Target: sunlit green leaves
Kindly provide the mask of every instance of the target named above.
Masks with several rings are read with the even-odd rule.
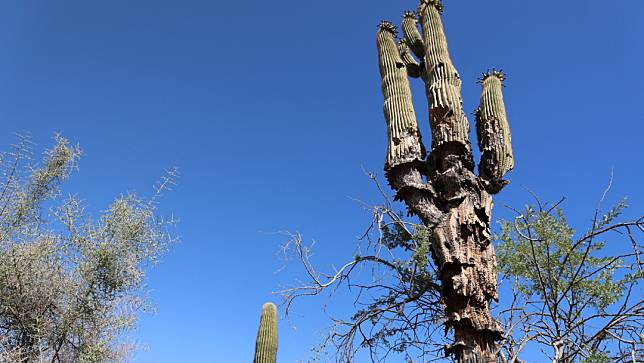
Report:
[[[623,280],[615,279],[614,272],[621,260],[601,253],[605,242],[590,238],[581,242],[573,239],[575,232],[568,224],[562,210],[557,207],[550,211],[537,211],[527,206],[521,216],[512,221],[502,221],[498,248],[499,268],[504,275],[518,278],[518,287],[525,295],[537,295],[544,300],[547,296],[557,302],[565,293],[589,299],[592,306],[602,309],[618,300],[624,292]],[[625,206],[621,201],[616,207],[612,208],[597,228],[600,228],[614,219]]]
[[[538,342],[557,349],[564,362],[612,362],[626,353],[632,353],[641,331],[641,319],[644,315],[642,308],[644,302],[633,297],[633,292],[638,290],[638,284],[644,275],[640,263],[641,246],[637,244],[631,230],[643,231],[642,219],[628,222],[615,222],[627,205],[623,199],[602,215],[598,211],[589,231],[580,235],[575,233],[566,220],[563,210],[558,206],[547,208],[542,205],[537,208],[526,206],[514,220],[502,221],[497,246],[499,269],[507,281],[513,281],[516,290],[515,301],[522,301],[522,307],[512,311],[525,335],[517,340],[531,336],[538,337]],[[632,242],[618,247],[616,242],[625,237]]]

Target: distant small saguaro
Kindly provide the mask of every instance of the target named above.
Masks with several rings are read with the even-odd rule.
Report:
[[[255,350],[254,363],[276,363],[276,358],[278,345],[277,326],[277,309],[275,304],[269,302],[263,305],[260,319],[260,323],[256,341],[256,346]]]

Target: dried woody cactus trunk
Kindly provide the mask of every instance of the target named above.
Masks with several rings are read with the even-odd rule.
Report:
[[[495,251],[490,240],[490,226],[492,203],[491,194],[497,193],[508,182],[500,180],[513,166],[510,133],[501,93],[503,75],[497,71],[483,75],[481,105],[477,112],[477,127],[482,155],[478,176],[473,173],[474,165],[469,136],[469,123],[462,107],[461,80],[450,58],[441,19],[442,5],[439,0],[422,0],[418,10],[423,32],[422,39],[418,31],[414,13],[406,12],[403,18],[404,38],[400,46],[396,45],[396,28],[389,22],[381,23],[377,36],[378,53],[384,100],[384,111],[389,135],[385,171],[391,187],[396,190],[396,198],[405,202],[410,212],[418,216],[426,227],[432,230],[432,256],[439,269],[446,315],[446,327],[454,332],[454,343],[447,347],[447,353],[462,363],[496,362],[497,341],[501,338],[500,328],[490,314],[490,299],[498,299]],[[407,75],[414,77],[421,76],[424,81],[429,106],[432,147],[427,160],[415,116]],[[409,49],[421,59],[414,61]]]
[[[267,303],[263,305],[260,320],[260,324],[258,332],[254,359],[254,363],[276,363],[276,358],[278,345],[277,330],[277,311],[276,306],[272,303]]]

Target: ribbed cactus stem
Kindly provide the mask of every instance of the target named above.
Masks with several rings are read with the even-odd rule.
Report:
[[[421,171],[424,167],[425,151],[418,128],[405,63],[401,57],[395,37],[396,29],[390,22],[382,22],[377,34],[377,44],[384,102],[384,112],[388,133],[387,152],[385,162],[385,174],[390,185],[397,191],[396,200],[405,200],[411,213],[418,215],[425,224],[430,225],[437,223],[442,214],[431,202],[431,186],[425,185]]]
[[[426,52],[425,54],[426,90],[430,111],[430,125],[432,133],[432,149],[435,150],[450,145],[448,153],[460,156],[464,165],[469,169],[473,169],[474,164],[472,158],[469,137],[469,123],[462,106],[461,89],[461,79],[451,60],[440,14],[442,9],[441,1],[433,0],[422,0],[419,8]]]
[[[514,161],[511,140],[511,134],[505,108],[502,91],[505,76],[501,71],[494,70],[484,74],[481,80],[482,90],[479,107],[476,113],[476,127],[479,147],[481,151],[481,160],[479,164],[479,173],[480,177],[490,182],[489,192],[496,193],[508,182],[500,179],[514,167]]]
[[[407,43],[414,54],[417,58],[423,60],[425,55],[425,49],[424,42],[420,33],[417,26],[417,13],[409,11],[404,13],[403,17],[402,28],[403,26],[404,39]]]
[[[262,308],[262,311],[260,319],[260,324],[257,336],[255,354],[254,359],[254,363],[276,363],[276,358],[278,345],[277,328],[277,307],[272,303],[265,303]]]
[[[423,37],[425,48],[425,60],[429,70],[440,63],[452,63],[450,57],[445,33],[441,18],[443,7],[441,2],[437,0],[421,0],[418,10],[419,15],[421,20],[421,24],[423,32]]]
[[[410,50],[406,40],[401,39],[398,46],[399,50],[400,56],[407,70],[407,75],[413,78],[417,78],[420,77],[421,69],[420,65],[414,58],[410,53]]]
[[[396,29],[390,22],[382,22],[377,35],[377,44],[382,85],[382,90],[384,97],[384,112],[388,128],[388,143],[385,169],[388,170],[405,163],[421,162],[424,160],[425,152],[422,146],[414,109],[409,82],[405,65],[400,55],[395,37]]]

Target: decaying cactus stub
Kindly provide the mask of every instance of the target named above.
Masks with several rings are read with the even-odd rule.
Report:
[[[496,363],[496,342],[502,337],[499,328],[490,313],[490,300],[498,298],[495,251],[490,240],[490,227],[492,204],[491,193],[497,193],[507,182],[500,180],[513,166],[510,133],[501,94],[501,73],[493,72],[483,78],[483,92],[477,116],[477,128],[482,156],[478,176],[474,174],[474,165],[469,136],[469,123],[462,107],[461,80],[449,54],[441,17],[443,7],[439,0],[422,0],[418,9],[423,36],[418,31],[416,13],[408,12],[403,15],[404,38],[400,46],[396,46],[396,29],[390,22],[383,22],[378,32],[377,39],[382,88],[385,101],[384,110],[389,135],[385,168],[386,176],[397,197],[406,203],[410,212],[420,217],[424,225],[432,231],[432,257],[438,268],[447,319],[444,325],[454,333],[454,342],[446,349],[459,363]],[[425,83],[429,109],[432,143],[425,167],[422,163],[425,153],[415,116],[407,75],[414,77],[420,76]]]
[[[511,140],[511,136],[502,93],[502,89],[505,76],[501,71],[493,70],[484,74],[481,80],[482,90],[479,107],[476,112],[476,124],[479,147],[481,151],[481,159],[479,165],[479,176],[489,183],[488,191],[495,194],[508,182],[500,179],[514,167],[514,161]]]
[[[272,303],[265,303],[262,308],[262,311],[260,319],[260,324],[257,336],[255,354],[254,359],[254,363],[276,363],[277,350],[278,346],[277,327],[277,307]]]

